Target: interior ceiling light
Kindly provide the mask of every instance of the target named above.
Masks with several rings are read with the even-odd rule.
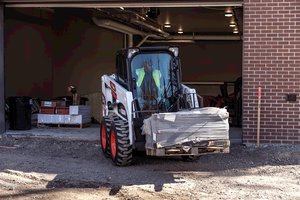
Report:
[[[228,17],[232,17],[233,15],[232,9],[231,8],[227,8],[225,11],[225,16]]]
[[[124,10],[124,7],[120,7],[121,10]]]
[[[171,24],[169,23],[165,23],[164,26],[166,28],[171,28]]]
[[[231,13],[225,13],[225,16],[228,17],[232,17],[234,15]]]
[[[236,27],[236,23],[233,21],[231,21],[229,26],[232,27]]]
[[[238,34],[239,32],[237,28],[236,27],[233,31],[234,34]]]

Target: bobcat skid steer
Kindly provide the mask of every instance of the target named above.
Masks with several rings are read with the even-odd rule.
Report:
[[[181,72],[179,56],[179,51],[177,47],[142,47],[138,48],[129,48],[118,51],[116,59],[116,73],[111,75],[104,75],[101,77],[102,81],[102,109],[103,115],[101,123],[100,134],[102,150],[106,157],[110,157],[117,166],[131,165],[133,150],[146,151],[146,154],[152,156],[182,156],[184,160],[204,154],[217,153],[228,153],[230,145],[229,136],[228,111],[223,108],[216,108],[210,107],[202,108],[202,100],[201,96],[197,95],[195,89],[192,89],[181,83]]]

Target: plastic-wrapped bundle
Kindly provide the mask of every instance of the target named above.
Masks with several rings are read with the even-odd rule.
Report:
[[[229,126],[228,119],[229,115],[226,109],[223,108],[207,107],[198,109],[186,111],[182,111],[171,113],[160,113],[154,114],[150,117],[144,120],[143,130],[143,134],[146,135],[146,148],[159,148],[170,147],[175,145],[186,144],[191,144],[195,145],[200,144],[206,141],[227,140],[229,139]]]

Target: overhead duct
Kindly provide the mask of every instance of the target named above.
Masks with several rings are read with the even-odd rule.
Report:
[[[131,34],[140,35],[142,36],[147,35],[146,33],[138,30],[131,27],[115,21],[107,19],[100,19],[93,17],[92,19],[93,21],[97,26],[113,30],[119,32],[127,34]]]
[[[145,27],[151,30],[156,32],[164,37],[168,37],[170,34],[166,32],[161,29],[147,23],[139,20],[137,19],[131,19],[130,21],[133,23],[135,23]]]

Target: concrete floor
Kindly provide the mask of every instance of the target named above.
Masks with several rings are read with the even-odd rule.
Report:
[[[100,130],[99,125],[95,124],[93,124],[89,127],[83,128],[82,129],[78,128],[68,128],[46,127],[38,128],[34,127],[30,130],[20,131],[11,130],[7,130],[5,134],[14,136],[15,137],[42,137],[57,138],[69,140],[78,140],[99,141],[100,139]],[[236,144],[241,144],[242,142],[242,128],[236,127],[230,127],[230,131],[229,129],[231,143]]]
[[[30,130],[21,131],[11,130],[7,130],[5,134],[14,136],[15,137],[42,137],[57,138],[69,140],[82,140],[95,141],[99,141],[100,139],[100,130],[99,125],[91,125],[90,127],[82,128],[70,128],[62,127],[64,128],[50,127],[46,127],[48,126],[38,128],[34,127]]]

